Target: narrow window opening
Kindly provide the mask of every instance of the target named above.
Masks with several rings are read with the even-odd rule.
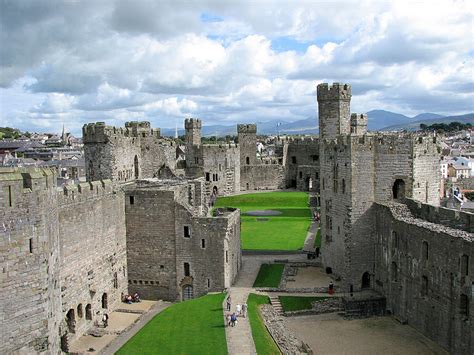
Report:
[[[32,253],[33,253],[33,238],[29,238],[29,252]]]
[[[92,320],[92,313],[91,304],[87,304],[85,309],[86,315],[86,320]]]
[[[428,260],[429,256],[429,247],[427,242],[425,241],[423,241],[422,246],[422,257],[424,260]]]
[[[225,255],[226,263],[230,262],[229,261],[228,256],[228,252],[226,249]]]
[[[134,205],[134,196],[129,196],[129,199],[130,205]]]
[[[469,300],[467,295],[461,294],[460,299],[460,314],[467,317],[469,316]]]
[[[250,158],[248,157],[246,157],[246,165],[250,165]]]
[[[204,248],[202,249],[206,248],[206,244],[205,239],[201,239],[201,248]]]
[[[210,181],[210,173],[208,172],[206,172],[206,181]]]
[[[190,233],[189,226],[184,226],[184,238],[190,238]]]
[[[210,279],[207,279],[207,287],[210,288]]]
[[[8,195],[9,203],[9,207],[12,207],[12,190],[10,184],[8,187]]]
[[[421,296],[427,296],[428,292],[428,278],[426,276],[422,276],[421,294]]]
[[[184,272],[185,276],[190,276],[190,264],[186,262],[184,264]]]

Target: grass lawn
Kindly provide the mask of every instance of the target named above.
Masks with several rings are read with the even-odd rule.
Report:
[[[284,266],[283,264],[262,264],[260,268],[259,272],[253,285],[253,287],[278,287],[280,283]]]
[[[259,306],[265,304],[269,304],[269,300],[268,296],[252,294],[250,294],[247,301],[248,307],[248,315],[254,341],[256,348],[257,354],[280,354],[279,349],[268,332],[265,326],[264,321],[261,315],[259,310]]]
[[[241,209],[241,231],[242,249],[251,250],[298,250],[303,247],[307,232],[311,222],[311,211],[308,205],[309,198],[307,193],[303,192],[270,192],[268,193],[258,193],[224,197],[218,198],[215,207],[232,207]],[[248,216],[244,213],[256,210],[274,210],[282,213],[276,216]]]
[[[192,300],[175,304],[166,309],[156,316],[123,346],[116,354],[227,354],[227,347],[222,306],[225,294],[214,294],[205,296]]]
[[[288,311],[295,311],[308,309],[312,309],[312,303],[316,301],[319,302],[329,298],[330,297],[311,297],[289,296],[279,296],[280,302],[285,312]]]

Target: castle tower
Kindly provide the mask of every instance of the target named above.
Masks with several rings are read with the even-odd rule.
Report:
[[[240,163],[241,167],[251,165],[256,165],[257,162],[256,157],[256,135],[257,129],[256,124],[239,124],[237,127],[239,147],[240,147]]]
[[[185,142],[186,146],[193,145],[200,145],[201,143],[201,133],[202,123],[200,119],[188,118],[190,119],[185,119]]]
[[[363,135],[367,133],[368,119],[368,118],[367,114],[362,114],[352,113],[350,122],[351,134],[359,135]]]
[[[317,96],[319,111],[319,125],[320,137],[323,138],[334,139],[340,134],[348,134],[351,132],[350,127],[350,112],[351,86],[347,84],[333,83],[332,87],[326,83],[322,83],[317,86]]]

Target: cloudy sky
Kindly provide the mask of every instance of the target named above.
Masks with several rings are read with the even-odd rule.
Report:
[[[451,114],[474,112],[474,1],[363,1],[272,1],[268,0],[246,1],[161,1],[143,0],[47,1],[0,0],[0,126],[12,126],[31,131],[60,131],[63,123],[69,131],[78,133],[85,122],[105,121],[109,124],[120,125],[129,120],[148,120],[156,127],[182,126],[184,117],[199,117],[209,124],[264,121],[274,119],[292,121],[316,116],[315,86],[321,82],[347,82],[353,85],[352,112],[366,112],[373,109],[384,109],[412,116],[424,112]]]

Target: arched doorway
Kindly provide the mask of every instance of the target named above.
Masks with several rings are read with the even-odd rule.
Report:
[[[75,333],[75,322],[76,324],[75,318],[75,314],[74,309],[71,309],[67,312],[66,317],[66,322],[68,329],[69,332],[71,333]]]
[[[139,172],[138,159],[137,155],[135,155],[134,160],[134,169],[135,179],[138,179],[139,176]]]
[[[188,300],[193,299],[193,286],[191,285],[185,285],[184,287],[183,285],[183,290],[182,295],[183,301],[184,301]]]
[[[367,289],[371,287],[371,283],[370,274],[367,272],[365,272],[362,276],[362,283],[361,288],[363,289]]]
[[[405,197],[405,182],[401,179],[396,179],[393,185],[392,190],[393,195],[393,199],[404,199]]]

